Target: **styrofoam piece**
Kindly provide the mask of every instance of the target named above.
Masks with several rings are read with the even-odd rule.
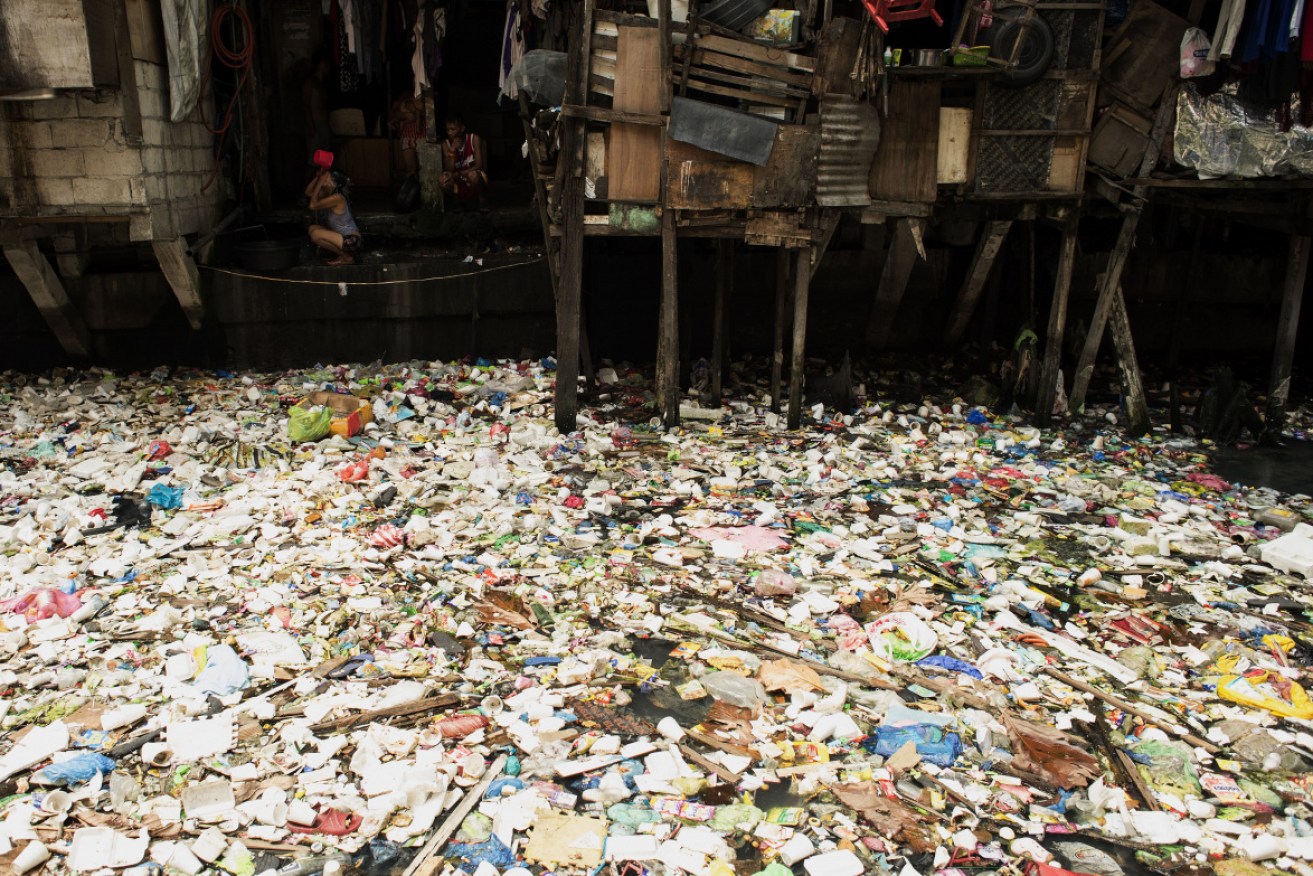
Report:
[[[860,858],[853,852],[846,850],[838,850],[812,856],[804,860],[804,869],[808,876],[860,876],[865,872],[865,868]]]
[[[1259,550],[1261,559],[1266,563],[1282,571],[1303,576],[1307,578],[1313,575],[1313,524],[1299,523],[1291,531],[1263,545]]]
[[[145,856],[150,840],[148,831],[144,829],[136,837],[126,835],[107,827],[80,828],[74,833],[67,859],[68,866],[77,873],[109,867],[117,869],[127,867],[141,862]]]
[[[204,821],[216,820],[223,817],[235,807],[236,803],[231,782],[223,779],[218,779],[184,787],[182,794],[183,807],[187,818],[194,818]]]

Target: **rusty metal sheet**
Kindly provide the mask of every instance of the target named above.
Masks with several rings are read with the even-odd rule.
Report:
[[[821,118],[820,145],[817,166],[817,203],[823,206],[864,206],[870,204],[869,176],[874,155],[880,139],[880,120],[876,109],[864,101],[840,95],[826,95],[820,100]]]

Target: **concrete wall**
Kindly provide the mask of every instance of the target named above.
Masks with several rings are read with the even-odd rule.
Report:
[[[209,229],[214,223],[223,188],[218,181],[205,193],[201,189],[211,170],[213,142],[198,107],[181,123],[170,123],[167,74],[163,65],[135,59],[135,87],[140,119],[129,118],[121,90],[105,89],[66,94],[47,100],[0,103],[0,217],[131,216],[134,240],[168,239]],[[140,136],[129,133],[139,127]]]

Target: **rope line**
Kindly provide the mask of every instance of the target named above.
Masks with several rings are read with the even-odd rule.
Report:
[[[239,271],[205,265],[197,265],[203,269],[242,278],[301,285],[315,285],[339,288],[343,285],[350,286],[383,286],[456,280],[468,277],[504,271],[541,263],[543,258],[539,257],[535,259],[455,274],[433,276],[429,277],[370,281],[298,279],[272,276]]]

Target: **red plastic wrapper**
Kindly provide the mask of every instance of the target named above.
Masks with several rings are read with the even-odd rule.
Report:
[[[445,739],[460,739],[488,726],[490,722],[486,716],[470,714],[461,714],[442,719],[435,725]]]
[[[37,588],[26,592],[20,596],[0,602],[0,611],[21,614],[30,622],[44,620],[54,616],[65,618],[76,612],[82,605],[81,599],[76,595],[67,594],[54,588]]]
[[[341,481],[348,483],[353,483],[365,480],[369,475],[369,463],[368,459],[363,459],[353,462],[349,462],[340,467],[337,471],[337,475]]]
[[[405,543],[406,533],[399,527],[394,524],[384,524],[376,529],[369,538],[369,545],[379,548],[389,549]]]
[[[173,453],[173,449],[168,441],[160,440],[156,440],[151,442],[149,446],[148,457],[148,461],[157,461],[165,458]]]

